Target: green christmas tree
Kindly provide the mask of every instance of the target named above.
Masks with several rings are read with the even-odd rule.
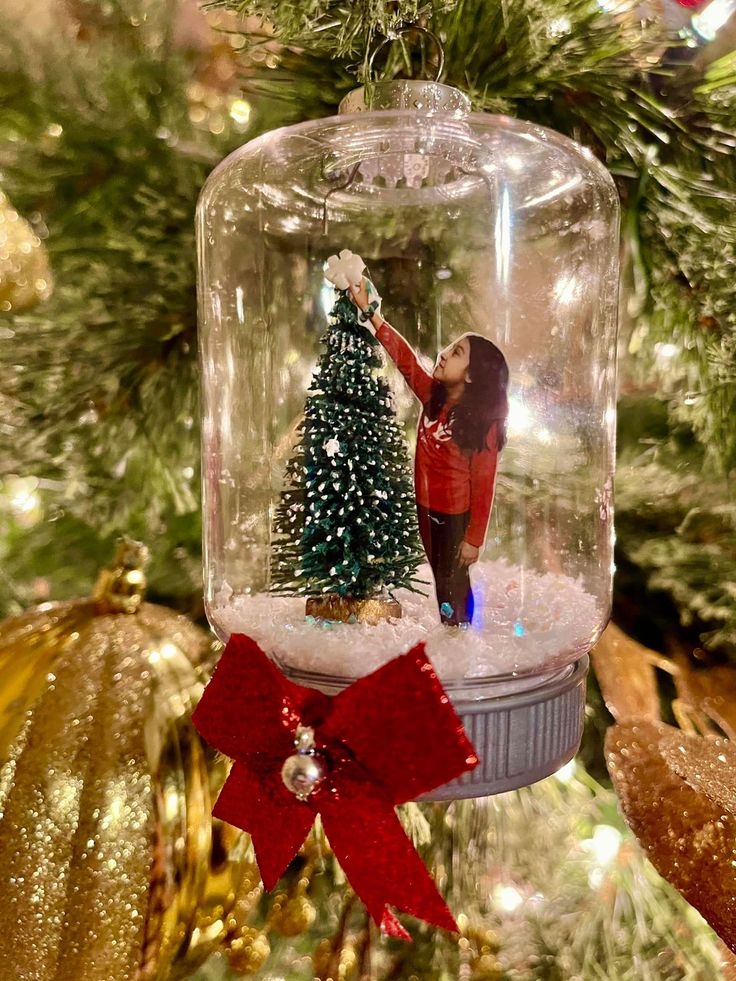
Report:
[[[299,441],[287,466],[285,486],[275,518],[272,577],[273,592],[319,595],[331,593],[363,600],[402,587],[415,590],[415,572],[423,556],[416,523],[412,477],[405,441],[399,427],[388,382],[376,372],[381,365],[377,342],[358,321],[356,308],[345,291],[340,291],[331,313],[331,325],[322,339],[324,350],[311,382]]]

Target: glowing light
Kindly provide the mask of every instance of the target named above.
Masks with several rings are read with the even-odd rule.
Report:
[[[530,409],[519,399],[512,396],[509,399],[509,411],[507,427],[509,433],[516,434],[521,434],[529,430],[533,421],[533,415]]]
[[[4,487],[10,509],[22,527],[29,527],[37,523],[43,516],[40,496],[37,492],[39,485],[38,479],[34,477],[23,478],[17,477],[9,477]]]
[[[593,837],[582,843],[582,847],[591,853],[593,860],[598,866],[603,867],[610,865],[618,855],[622,839],[621,833],[614,827],[607,825],[600,825],[595,828]]]
[[[655,346],[655,351],[657,355],[663,358],[670,358],[675,356],[680,352],[680,348],[676,345],[672,343],[657,343]]]
[[[547,27],[547,32],[550,37],[559,37],[570,32],[571,27],[571,23],[568,17],[564,16],[560,16],[550,21]]]
[[[560,277],[556,282],[553,289],[554,294],[560,304],[566,305],[570,305],[574,302],[579,291],[579,281],[574,275],[570,274],[569,275]]]
[[[705,42],[714,40],[718,32],[736,11],[736,0],[712,0],[704,9],[693,15],[691,21],[693,29]]]
[[[493,897],[496,904],[499,908],[505,912],[514,912],[523,902],[523,898],[520,892],[512,886],[498,885],[494,888]]]
[[[164,812],[167,819],[171,819],[176,816],[180,804],[179,795],[176,789],[172,788],[167,788],[164,793]]]
[[[554,775],[561,783],[568,784],[573,780],[576,770],[576,762],[574,758],[560,768]]]
[[[26,489],[19,489],[10,500],[10,504],[14,511],[21,514],[30,512],[38,506],[39,502],[38,496],[30,490]]]
[[[301,219],[294,215],[290,215],[281,220],[281,227],[286,231],[297,231],[302,225]]]
[[[545,445],[550,445],[552,442],[552,433],[546,428],[544,427],[538,431],[537,436],[539,442]]]
[[[107,830],[118,823],[123,818],[125,806],[124,798],[118,794],[113,793],[108,806],[101,821],[100,826],[103,830]],[[121,787],[121,793],[123,792],[122,781],[116,781]]]
[[[243,125],[247,124],[250,118],[251,112],[251,108],[250,103],[240,98],[235,98],[230,105],[229,112],[230,116],[236,124]]]

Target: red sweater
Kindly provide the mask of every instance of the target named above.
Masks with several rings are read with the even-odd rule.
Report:
[[[376,336],[393,360],[423,407],[418,426],[415,462],[415,490],[417,502],[428,509],[450,514],[460,514],[471,511],[464,538],[471,545],[481,547],[484,543],[493,500],[497,460],[496,423],[492,424],[487,434],[485,448],[467,455],[452,438],[452,426],[448,424],[449,406],[443,406],[437,418],[433,420],[428,419],[424,409],[430,397],[432,386],[432,375],[421,366],[414,351],[402,336],[384,320],[376,331]]]

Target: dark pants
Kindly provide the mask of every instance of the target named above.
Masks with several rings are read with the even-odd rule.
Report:
[[[429,510],[418,504],[417,508],[420,533],[425,551],[434,575],[437,601],[442,622],[451,625],[471,622],[474,603],[470,582],[469,567],[458,564],[457,549],[462,541],[469,518],[469,512],[462,514],[450,514]]]

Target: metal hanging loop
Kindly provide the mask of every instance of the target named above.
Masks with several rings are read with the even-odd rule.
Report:
[[[375,58],[382,49],[404,35],[411,33],[418,33],[422,34],[436,45],[439,55],[439,59],[434,82],[438,82],[444,70],[445,57],[444,48],[438,36],[427,28],[414,24],[404,24],[393,30],[392,34],[379,43],[371,54],[368,63],[367,77],[369,84],[373,79]]]

